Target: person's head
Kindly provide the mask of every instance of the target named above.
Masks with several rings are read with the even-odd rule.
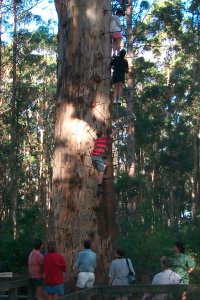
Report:
[[[122,58],[124,58],[126,55],[126,51],[127,50],[123,49],[119,52],[119,56]]]
[[[56,245],[55,241],[49,241],[47,245],[47,248],[49,253],[53,253],[56,252]]]
[[[119,258],[124,258],[125,256],[125,251],[121,249],[117,249],[116,252],[116,257]]]
[[[97,138],[99,138],[103,136],[103,131],[102,130],[98,130],[96,136],[97,134]]]
[[[177,241],[176,243],[175,241],[174,248],[175,252],[178,253],[185,253],[185,248],[183,243],[179,241]]]
[[[124,11],[121,9],[117,9],[116,11],[116,15],[120,17],[125,15]]]
[[[43,244],[41,240],[39,239],[35,239],[34,244],[34,249],[39,250],[42,248]]]
[[[91,247],[91,241],[89,240],[85,240],[84,243],[84,248],[86,249],[90,249]]]
[[[162,256],[160,260],[161,266],[164,270],[167,269],[171,268],[172,266],[172,261],[170,260],[171,259],[165,256],[163,256],[163,258]]]

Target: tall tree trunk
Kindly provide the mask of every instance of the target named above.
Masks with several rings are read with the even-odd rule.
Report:
[[[0,0],[0,91],[2,94],[2,18],[3,0]],[[0,101],[0,105],[1,105],[3,100],[1,98]]]
[[[10,184],[9,191],[10,197],[9,195],[10,203],[10,219],[13,236],[15,239],[17,232],[17,207],[18,185],[18,157],[19,139],[18,141],[19,136],[18,131],[18,112],[17,89],[18,84],[17,80],[17,46],[18,48],[17,41],[17,1],[13,0],[12,4],[13,6],[14,25],[13,34],[12,58],[12,87],[11,110],[11,121],[10,130],[11,144],[10,165]]]
[[[104,195],[100,198],[96,198],[97,175],[91,163],[90,153],[95,135],[96,130],[101,128],[105,131],[110,124],[109,99],[110,84],[109,80],[110,46],[109,28],[110,16],[110,5],[108,0],[55,0],[59,22],[58,85],[58,99],[55,132],[55,146],[53,176],[53,205],[55,238],[60,251],[66,255],[68,263],[72,268],[74,255],[82,246],[82,241],[87,238],[92,239],[94,247],[98,253],[100,258],[99,269],[103,280],[103,273],[109,260],[112,243],[116,228],[115,223],[115,208],[112,181],[112,165],[111,158],[107,172],[107,179],[104,185]]]
[[[198,119],[196,122],[196,125],[194,129],[193,139],[194,157],[194,166],[192,180],[191,179],[192,185],[192,212],[193,218],[195,218],[199,215],[200,207],[199,200],[200,202],[200,122]]]
[[[128,92],[126,96],[127,108],[128,111],[131,116],[134,116],[133,93],[134,84],[133,75],[133,44],[132,13],[132,0],[128,0],[127,13],[127,53],[129,65],[129,70],[130,70],[127,84],[128,88]],[[129,175],[130,176],[134,176],[135,174],[135,129],[133,121],[133,118],[130,118],[128,129],[128,141],[127,145],[128,153]]]

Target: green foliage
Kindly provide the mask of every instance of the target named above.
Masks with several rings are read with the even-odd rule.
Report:
[[[199,222],[192,222],[190,218],[178,226],[167,227],[164,221],[161,212],[155,210],[153,203],[153,200],[147,199],[149,200],[139,206],[134,219],[131,218],[125,219],[121,225],[121,236],[119,240],[119,244],[126,252],[128,257],[132,258],[137,275],[138,281],[143,280],[143,276],[147,275],[151,279],[153,275],[154,275],[161,270],[160,259],[163,256],[173,257],[173,243],[178,240],[186,243],[186,252],[193,256],[195,258],[196,264],[195,272],[192,274],[191,279],[193,283],[198,283],[199,277],[199,265],[200,255],[199,232],[198,228]]]
[[[6,264],[8,270],[16,273],[27,272],[27,261],[28,255],[30,251],[33,247],[34,239],[38,238],[43,239],[45,235],[45,227],[43,222],[43,217],[39,208],[38,205],[35,205],[30,208],[24,209],[18,213],[18,226],[19,228],[17,238],[13,240],[13,236],[10,230],[9,232],[10,224],[6,223],[1,224],[1,229],[0,233],[1,239],[0,260]]]
[[[5,8],[3,3],[3,9],[9,13],[3,16],[3,23],[11,37],[5,41],[2,53],[1,70],[1,88],[3,92],[1,100],[0,121],[1,128],[0,139],[0,169],[2,175],[0,179],[0,202],[1,206],[0,215],[0,231],[1,239],[0,260],[7,263],[9,270],[17,272],[23,272],[27,263],[27,255],[32,247],[34,237],[44,237],[49,213],[47,205],[51,179],[51,158],[53,149],[54,113],[55,104],[54,100],[56,88],[56,36],[51,33],[49,24],[45,24],[40,17],[32,15],[31,9],[38,1],[21,0],[17,5],[14,11],[13,1],[7,1]],[[11,21],[16,20],[16,27]],[[35,31],[26,28],[36,28]],[[13,70],[17,73],[15,78]],[[14,13],[17,18],[12,18]],[[9,20],[10,26],[6,25]]]

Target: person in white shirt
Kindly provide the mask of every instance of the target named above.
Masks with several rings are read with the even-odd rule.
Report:
[[[123,10],[119,9],[115,12],[117,13],[111,17],[110,30],[111,35],[112,39],[112,43],[113,53],[116,54],[120,51],[122,36],[121,30],[121,26],[120,17],[124,15],[124,14]]]
[[[155,285],[161,285],[176,284],[180,284],[182,283],[182,279],[181,278],[178,274],[171,270],[171,262],[167,257],[163,256],[160,261],[161,262],[161,266],[163,270],[163,271],[157,274],[153,277],[152,284]],[[150,299],[155,300],[167,300],[168,298],[168,294],[162,294],[156,295],[152,297],[151,296],[150,294],[145,294],[142,299],[142,300],[146,300]]]
[[[161,272],[157,274],[153,277],[152,284],[180,284],[182,279],[181,278],[177,273],[171,270],[171,264],[170,260],[166,257],[162,257],[161,260],[161,266],[162,266],[164,270]]]
[[[130,272],[130,270],[135,278],[135,273],[131,260],[128,258],[126,258],[125,253],[122,249],[117,249],[115,254],[115,258],[116,259],[112,260],[109,270],[109,284],[113,286],[124,286],[122,285],[128,286],[129,284],[128,276]],[[123,296],[121,297],[115,298],[115,300],[127,300],[127,297]]]

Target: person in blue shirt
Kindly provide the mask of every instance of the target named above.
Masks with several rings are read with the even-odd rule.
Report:
[[[95,252],[91,250],[91,244],[90,240],[85,240],[84,243],[84,250],[80,251],[77,256],[75,264],[75,268],[77,269],[78,273],[77,281],[76,283],[76,287],[81,289],[84,288],[89,288],[93,287],[95,280],[96,257],[97,256]]]

